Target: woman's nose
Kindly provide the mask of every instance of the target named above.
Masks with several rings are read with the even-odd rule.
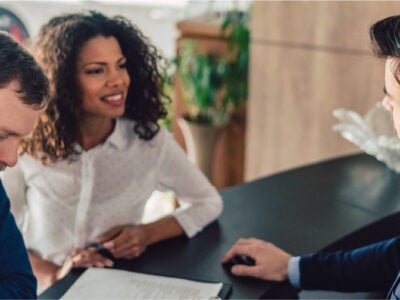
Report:
[[[122,85],[123,81],[122,74],[121,74],[116,70],[112,71],[111,71],[107,80],[107,85],[111,87],[114,87]]]

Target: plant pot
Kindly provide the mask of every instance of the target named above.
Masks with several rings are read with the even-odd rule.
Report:
[[[225,126],[224,125],[218,126],[208,125],[191,122],[182,117],[177,120],[177,122],[182,131],[186,146],[188,157],[192,162],[196,164],[201,171],[207,176],[210,181],[212,181],[212,171],[214,152],[215,145],[217,140],[218,136]]]

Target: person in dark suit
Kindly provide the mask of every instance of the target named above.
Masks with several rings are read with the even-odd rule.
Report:
[[[48,81],[43,72],[29,53],[6,33],[0,31],[0,162],[0,171],[15,165],[17,160],[17,148],[21,138],[31,133],[40,111],[46,103],[48,88]],[[32,272],[27,253],[21,234],[10,211],[10,203],[0,180],[0,299],[19,299],[36,298],[36,280]]]
[[[250,276],[268,280],[282,282],[288,280],[292,286],[304,289],[312,289],[331,290],[349,292],[361,291],[376,292],[389,292],[387,298],[392,299],[400,299],[400,236],[356,249],[331,252],[321,252],[295,257],[272,244],[258,239],[239,239],[223,257],[222,263],[226,263],[238,255],[246,255],[252,257],[256,263],[252,266],[248,265],[236,265],[231,268],[232,274],[240,276]],[[385,79],[383,104],[393,115],[394,126],[400,138],[400,15],[381,20],[370,27],[370,35],[375,54],[379,57],[385,59]]]

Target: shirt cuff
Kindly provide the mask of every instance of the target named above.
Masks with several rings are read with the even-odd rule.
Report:
[[[299,256],[297,257],[291,257],[288,264],[288,278],[291,285],[297,288],[300,288],[300,272],[299,268],[300,258]]]

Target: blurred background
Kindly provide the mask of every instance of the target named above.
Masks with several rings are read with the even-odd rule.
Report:
[[[337,121],[331,114],[335,108],[346,108],[364,115],[382,96],[384,63],[373,56],[370,50],[368,31],[369,26],[381,18],[400,13],[400,3],[396,1],[202,1],[177,0],[71,1],[1,1],[0,3],[0,28],[9,31],[19,40],[27,45],[34,40],[40,26],[51,17],[59,13],[92,9],[111,15],[121,14],[127,17],[141,29],[160,50],[165,59],[161,69],[167,80],[166,88],[172,102],[166,102],[170,115],[162,124],[172,131],[176,139],[190,157],[219,189],[314,162],[361,151],[331,129]]]
[[[176,27],[176,23],[180,20],[185,19],[205,14],[211,11],[226,11],[235,7],[243,9],[247,9],[252,1],[218,1],[198,0],[194,1],[186,0],[89,0],[30,0],[26,1],[12,0],[0,0],[1,16],[1,22],[0,26],[4,27],[11,20],[8,20],[6,10],[14,15],[24,26],[30,38],[34,38],[38,31],[40,26],[53,16],[65,12],[88,10],[97,10],[109,15],[115,15],[119,14],[127,17],[135,24],[139,26],[142,30],[161,51],[168,57],[173,57],[175,54],[175,43],[179,33]]]

